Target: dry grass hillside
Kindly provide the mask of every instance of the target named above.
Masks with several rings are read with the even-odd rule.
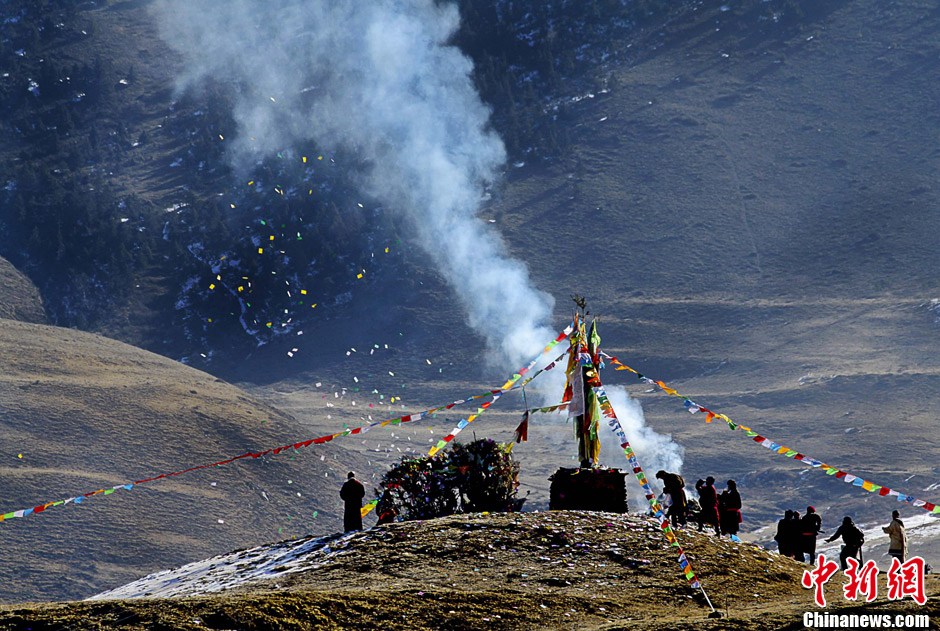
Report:
[[[29,279],[6,260],[0,257],[0,299],[0,318],[43,324],[47,321],[43,308],[42,298],[38,290]]]
[[[0,319],[0,473],[4,481],[0,512],[4,513],[257,450],[300,440],[289,416],[263,404],[229,384],[165,358],[93,334]],[[148,572],[240,547],[307,533],[337,530],[341,504],[336,494],[343,473],[357,462],[334,443],[327,454],[312,448],[187,474],[90,499],[83,504],[54,507],[41,514],[0,522],[0,546],[8,554],[0,572],[0,601],[78,598],[127,582]]]

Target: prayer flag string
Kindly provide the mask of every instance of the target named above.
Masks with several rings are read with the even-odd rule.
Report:
[[[561,341],[566,339],[574,329],[573,322],[555,337],[556,338],[546,345],[538,355],[530,361],[528,365],[517,372],[502,386],[501,390],[506,391],[523,388],[542,373],[549,371],[556,367],[558,363],[570,350],[569,348],[547,365],[524,380],[518,385],[514,385],[535,366],[541,357],[556,347]],[[460,421],[452,431],[429,450],[428,455],[433,457],[459,434],[463,429],[486,411],[494,402],[498,400],[501,394],[494,394],[494,398],[477,409],[476,413]]]
[[[895,496],[899,502],[905,502],[934,514],[940,514],[940,507],[936,504],[890,488],[883,485],[879,485],[841,469],[834,467],[761,435],[749,427],[738,424],[726,415],[709,409],[699,404],[670,387],[662,381],[649,378],[633,368],[624,364],[616,358],[608,355],[607,357],[618,371],[624,370],[634,373],[638,379],[657,388],[666,394],[683,400],[683,405],[691,414],[704,413],[706,424],[718,419],[725,422],[731,430],[739,430],[756,443],[776,453],[803,463],[871,493],[876,493],[881,496]]]
[[[0,513],[0,522],[43,512],[50,508],[72,504],[80,504],[89,498],[101,495],[110,495],[119,490],[130,490],[136,486],[174,477],[199,470],[223,466],[248,458],[256,459],[269,455],[276,455],[289,450],[298,450],[314,445],[327,443],[338,437],[363,434],[375,427],[383,427],[417,421],[432,415],[481,398],[496,397],[486,404],[484,409],[505,392],[518,389],[549,368],[543,368],[519,386],[513,385],[534,366],[542,355],[552,349],[572,331],[572,325],[568,326],[556,339],[545,347],[540,355],[518,373],[499,389],[457,400],[448,404],[428,409],[420,413],[406,415],[353,428],[347,428],[339,432],[260,451],[250,451],[231,458],[215,462],[191,467],[97,490],[61,500],[47,502],[30,508]]]
[[[678,561],[681,570],[692,588],[701,590],[708,601],[703,588],[678,540],[669,520],[658,501],[630,443],[603,386],[594,387],[603,414],[608,421],[608,425],[618,439],[634,475],[642,490],[652,512],[658,521],[664,536],[670,546],[677,549]]]

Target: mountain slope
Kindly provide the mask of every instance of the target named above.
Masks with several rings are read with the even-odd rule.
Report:
[[[940,14],[932,2],[830,1],[772,37],[764,37],[763,22],[732,3],[702,3],[669,21],[639,32],[630,44],[636,55],[605,68],[611,79],[607,93],[546,95],[545,116],[563,116],[572,143],[557,160],[514,166],[481,215],[494,221],[512,253],[529,263],[536,285],[557,297],[555,324],[568,321],[570,292],[587,294],[591,311],[600,315],[605,348],[633,366],[767,436],[878,482],[936,501],[940,372],[936,319],[939,153],[936,147],[938,85],[936,81]],[[402,274],[377,292],[357,297],[355,327],[344,320],[331,322],[328,345],[339,359],[324,369],[350,391],[366,369],[373,387],[400,392],[433,405],[463,394],[486,360],[477,337],[462,325],[465,313],[440,279]],[[847,513],[871,527],[885,522],[896,503],[850,487],[688,415],[680,403],[611,371],[604,381],[628,383],[654,429],[671,435],[686,448],[685,477],[736,478],[745,501],[745,536],[769,542],[773,525],[784,509],[817,505],[828,529]],[[545,473],[570,458],[570,433],[563,421],[535,419],[532,425],[556,429],[517,448],[533,461],[523,468],[523,485],[546,491]],[[287,399],[300,421],[335,428],[310,384],[321,368],[313,361],[295,379],[256,391],[277,404]],[[505,436],[519,419],[492,415],[474,424],[476,431]],[[399,343],[392,351],[343,359],[342,346],[365,348],[389,338]],[[271,373],[247,362],[238,368],[241,379],[266,383]],[[439,399],[426,391],[453,385],[448,372],[464,380]],[[432,277],[426,260],[409,252],[410,264]],[[936,564],[927,540],[916,551]],[[0,401],[14,402],[21,393],[7,388]],[[382,320],[382,339],[372,330],[374,313]],[[385,464],[364,462],[368,473],[381,473]],[[23,540],[4,549],[28,549],[36,540]],[[901,505],[906,518],[927,516]],[[166,503],[163,512],[180,511],[180,503]],[[284,373],[303,367],[304,355]],[[142,462],[157,466],[156,452]],[[84,486],[62,488],[63,497]],[[558,115],[553,104],[568,103]]]
[[[27,278],[5,259],[0,256],[0,318],[16,320],[41,324],[46,323],[46,318],[43,308],[42,299],[38,290]]]
[[[0,319],[0,444],[4,445],[0,469],[5,485],[0,511],[4,513],[156,475],[313,437],[301,434],[292,418],[259,402],[229,384],[165,358],[88,333]],[[312,449],[245,461],[143,485],[102,498],[90,498],[83,504],[54,507],[41,514],[0,522],[0,547],[15,552],[1,568],[0,601],[80,598],[162,567],[241,546],[309,532],[330,532],[338,529],[342,506],[336,494],[343,474],[359,462],[334,443],[324,461]]]

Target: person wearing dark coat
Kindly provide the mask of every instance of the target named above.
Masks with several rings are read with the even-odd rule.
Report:
[[[681,475],[661,470],[656,473],[656,478],[661,480],[664,488],[664,492],[670,496],[670,505],[667,510],[667,514],[671,519],[672,526],[686,525],[687,521],[687,498],[684,487],[685,483]]]
[[[777,532],[774,538],[778,545],[778,553],[783,556],[792,557],[796,543],[794,539],[794,511],[786,509],[784,518],[778,521],[777,526]]]
[[[362,501],[365,495],[365,489],[361,482],[356,479],[354,472],[349,472],[347,476],[347,480],[343,485],[340,492],[340,497],[345,502],[344,515],[344,528],[345,532],[357,530],[361,530],[363,526],[361,513],[362,505]]]
[[[732,536],[737,535],[742,518],[742,502],[734,480],[727,480],[727,487],[721,494],[719,498],[721,532]]]
[[[847,567],[846,559],[850,557],[855,558],[861,563],[863,562],[861,548],[864,542],[864,535],[853,522],[850,516],[845,516],[842,524],[832,536],[825,541],[831,542],[840,537],[842,537],[844,544],[841,549],[840,556],[841,569],[845,570]]]
[[[816,551],[817,537],[821,530],[822,519],[816,512],[813,506],[808,506],[806,513],[800,520],[800,540],[802,556],[802,560],[811,564],[815,563]]]
[[[696,485],[696,489],[699,495],[699,501],[701,508],[701,515],[699,523],[699,531],[702,531],[704,525],[708,524],[714,527],[717,535],[721,536],[721,530],[718,509],[718,496],[717,491],[714,486],[715,478],[709,475],[704,482],[700,480]]]

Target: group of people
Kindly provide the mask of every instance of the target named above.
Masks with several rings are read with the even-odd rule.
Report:
[[[655,474],[663,486],[663,493],[668,498],[666,514],[674,527],[685,526],[690,519],[697,522],[699,532],[706,527],[713,528],[718,536],[729,535],[736,538],[742,520],[742,501],[734,480],[728,480],[726,487],[720,494],[715,487],[715,478],[711,476],[697,481],[695,486],[698,496],[697,507],[695,500],[690,501],[686,495],[684,478],[680,474],[661,470]],[[822,519],[813,506],[808,506],[802,517],[799,511],[787,510],[783,519],[778,522],[777,532],[774,538],[778,545],[779,553],[802,562],[815,563],[817,538],[822,531]],[[832,542],[841,537],[843,543],[840,555],[842,570],[847,567],[847,558],[855,558],[862,562],[863,533],[847,515],[838,529],[825,541]],[[898,510],[892,512],[892,522],[882,530],[889,535],[889,554],[903,562],[907,555],[907,535]]]
[[[776,534],[774,538],[778,545],[778,550],[781,555],[794,558],[799,561],[807,561],[811,563],[815,560],[815,553],[818,534],[821,532],[822,520],[813,506],[808,506],[805,514],[801,516],[798,510],[786,510],[784,518],[778,521]]]
[[[728,480],[726,487],[720,494],[715,486],[715,478],[709,475],[705,480],[700,479],[694,484],[699,497],[697,504],[699,510],[695,510],[686,495],[684,478],[679,474],[661,470],[656,473],[656,478],[662,481],[665,495],[669,498],[667,512],[673,527],[686,525],[690,517],[697,522],[699,532],[707,526],[715,529],[717,535],[728,535],[735,537],[743,520],[741,499],[735,480]]]
[[[807,563],[814,563],[816,559],[816,548],[817,536],[822,530],[822,520],[813,507],[808,506],[805,514],[801,517],[798,511],[787,510],[783,519],[778,522],[777,532],[774,538],[778,545],[779,553]],[[840,553],[841,568],[846,570],[848,557],[863,562],[862,549],[865,540],[864,534],[853,521],[850,516],[845,516],[841,525],[825,542],[832,542],[841,537],[843,543]],[[907,555],[908,544],[906,531],[899,511],[894,510],[890,524],[881,529],[889,536],[889,555],[904,563]]]

